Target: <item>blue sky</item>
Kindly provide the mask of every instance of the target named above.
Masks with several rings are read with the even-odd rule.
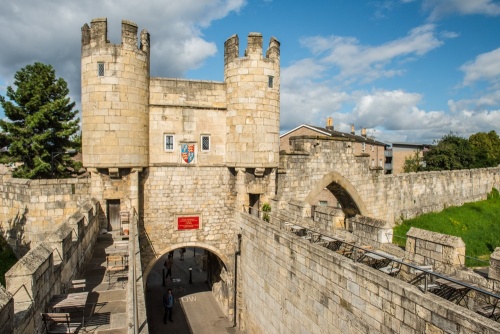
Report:
[[[281,131],[287,131],[303,123],[324,126],[327,117],[333,117],[335,129],[348,132],[352,123],[358,132],[365,126],[370,136],[385,142],[413,142],[430,143],[450,132],[466,137],[474,132],[500,130],[500,1],[488,0],[382,0],[378,1],[334,0],[289,1],[281,0],[155,0],[139,2],[54,0],[50,1],[18,0],[0,0],[0,40],[2,44],[0,55],[0,94],[4,95],[6,86],[11,84],[14,72],[28,64],[39,61],[53,65],[57,74],[68,81],[72,99],[80,103],[80,27],[97,17],[107,17],[110,41],[119,43],[120,20],[125,19],[138,23],[139,30],[146,29],[151,33],[151,75],[223,81],[223,43],[232,34],[239,34],[242,53],[249,32],[263,33],[265,49],[272,35],[281,42]]]

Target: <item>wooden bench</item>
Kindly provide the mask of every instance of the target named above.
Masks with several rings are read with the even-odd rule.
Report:
[[[77,290],[81,289],[82,291],[85,289],[86,285],[86,279],[75,279],[77,280],[72,280],[70,284],[69,289],[71,289],[71,291]]]
[[[82,324],[82,321],[76,322],[76,319],[72,319],[69,313],[42,313],[41,315],[44,323],[45,329],[47,334],[56,333],[76,333]]]

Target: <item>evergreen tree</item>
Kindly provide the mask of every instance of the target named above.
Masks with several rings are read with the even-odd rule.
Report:
[[[52,66],[37,62],[32,65],[28,65],[17,72],[14,77],[15,91],[11,86],[7,87],[6,94],[7,99],[0,95],[0,103],[4,110],[8,120],[0,120],[0,126],[4,132],[0,135],[9,146],[9,154],[23,164],[14,171],[13,176],[33,179],[38,178],[65,177],[70,175],[68,167],[75,168],[75,163],[66,152],[78,148],[76,144],[72,139],[79,129],[79,120],[76,116],[79,110],[73,110],[76,102],[71,102],[68,96],[69,91],[66,81],[61,78],[56,78],[55,71]]]

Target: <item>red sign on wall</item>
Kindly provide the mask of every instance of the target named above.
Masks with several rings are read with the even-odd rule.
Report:
[[[198,216],[183,216],[181,217],[177,217],[178,226],[178,230],[182,230],[199,229],[200,227],[200,217]]]

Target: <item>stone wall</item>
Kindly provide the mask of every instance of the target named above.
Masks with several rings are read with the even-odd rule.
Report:
[[[392,243],[393,230],[390,224],[385,221],[357,215],[357,216],[347,219],[348,223],[348,229],[352,231],[353,235],[355,235],[361,244],[370,245],[376,248],[380,248],[382,244],[388,244]]]
[[[392,175],[385,175],[376,170],[370,169],[370,162],[367,157],[355,156],[351,142],[319,137],[296,137],[291,139],[298,151],[286,154],[280,154],[280,169],[278,177],[278,195],[281,200],[287,201],[291,199],[313,204],[316,197],[326,188],[332,191],[341,204],[346,216],[353,216],[357,214],[387,221],[391,223],[404,219],[408,219],[427,212],[441,211],[445,207],[486,199],[487,194],[494,188],[500,189],[500,168],[490,168],[450,171],[411,173]]]
[[[222,83],[185,80],[152,78],[151,83],[149,130],[150,164],[156,166],[178,164],[182,164],[181,149],[181,143],[195,144],[195,160],[190,164],[196,164],[201,166],[214,165],[221,165],[225,163],[226,153],[226,85]],[[174,140],[172,151],[165,149],[164,135],[172,135]],[[210,146],[209,150],[202,150],[201,135],[210,136]]]
[[[14,316],[11,323],[4,324],[13,328],[15,333],[32,333],[43,328],[39,313],[46,311],[46,307],[52,296],[61,292],[62,284],[68,282],[79,274],[84,264],[92,255],[92,250],[98,234],[99,208],[99,203],[95,201],[86,205],[82,208],[81,215],[75,215],[67,222],[60,225],[57,230],[47,236],[46,240],[38,244],[17,262],[6,274],[6,289],[13,298]],[[2,309],[0,314],[10,311]],[[4,307],[11,307],[8,303]]]
[[[293,235],[284,233],[268,224],[264,224],[253,216],[241,213],[240,217],[242,233],[242,243],[239,279],[239,290],[242,296],[238,312],[239,326],[251,333],[421,333],[492,333],[500,331],[500,324],[482,317],[462,307],[458,306],[432,294],[424,294],[418,288],[365,265],[352,261],[316,244],[312,244]]]
[[[497,247],[492,255],[491,254],[490,261],[490,266],[488,274],[488,277],[497,281],[500,281],[500,247]]]
[[[324,230],[330,233],[334,233],[337,228],[345,229],[344,222],[345,217],[341,209],[334,208],[330,207],[320,206],[314,206],[311,208],[314,224]]]
[[[2,285],[0,285],[0,322],[2,329],[3,333],[9,333],[13,332],[14,318],[14,302],[11,294],[8,293]]]
[[[76,212],[81,205],[90,199],[90,183],[88,179],[70,179],[36,180],[11,178],[0,182],[0,232],[20,257],[33,245],[45,240],[46,236],[56,229],[70,216]]]
[[[406,234],[407,239],[406,244],[406,251],[413,255],[421,257],[425,259],[427,265],[434,265],[434,268],[440,270],[441,272],[448,273],[452,271],[456,268],[465,266],[465,253],[466,249],[465,244],[461,238],[420,229],[413,227]]]

